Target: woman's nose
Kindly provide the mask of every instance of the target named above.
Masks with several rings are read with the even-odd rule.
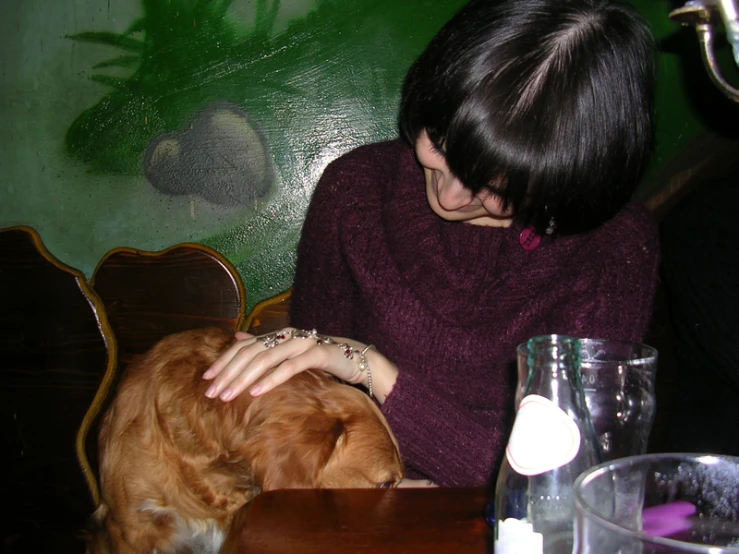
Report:
[[[445,211],[453,211],[466,206],[470,204],[473,198],[473,193],[468,189],[455,177],[448,176],[440,185],[438,191],[438,198],[439,204]]]

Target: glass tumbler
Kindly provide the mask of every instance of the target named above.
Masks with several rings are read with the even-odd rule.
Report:
[[[632,456],[597,465],[584,472],[576,479],[574,489],[575,520],[573,554],[652,554],[675,553],[718,554],[739,553],[739,457],[684,453]]]
[[[604,461],[646,453],[649,437],[655,414],[655,401],[654,384],[658,355],[656,348],[640,343],[590,338],[581,339],[581,378],[587,406],[601,447]],[[517,346],[518,370],[518,387],[516,393],[516,406],[518,406],[528,378],[528,347],[525,342]]]

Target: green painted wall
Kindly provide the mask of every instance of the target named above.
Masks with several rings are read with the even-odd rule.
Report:
[[[249,306],[290,286],[301,221],[316,181],[328,162],[357,145],[394,136],[399,89],[405,71],[424,45],[461,4],[462,0],[133,0],[67,0],[6,0],[0,27],[0,114],[7,130],[0,137],[0,227],[23,224],[37,228],[51,253],[89,275],[103,254],[118,245],[157,251],[182,241],[200,242],[216,247],[236,265],[246,282]],[[725,111],[733,109],[709,84],[697,57],[697,41],[666,19],[671,6],[667,0],[641,0],[638,7],[652,24],[661,45],[659,85],[658,143],[653,172],[673,158],[689,140],[708,125],[734,129]]]

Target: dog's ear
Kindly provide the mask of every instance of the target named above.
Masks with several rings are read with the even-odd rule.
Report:
[[[298,415],[290,419],[271,419],[253,428],[245,447],[244,455],[251,463],[255,481],[263,491],[285,488],[298,488],[315,487],[323,469],[345,436],[345,426],[340,417],[322,412],[315,412],[302,416]]]

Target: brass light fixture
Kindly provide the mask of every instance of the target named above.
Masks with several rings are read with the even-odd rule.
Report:
[[[714,48],[714,39],[718,28],[722,25],[733,54],[734,62],[739,66],[739,11],[738,0],[690,0],[683,7],[673,10],[669,15],[671,20],[683,25],[695,27],[701,49],[702,59],[712,81],[728,98],[739,103],[739,90],[728,83],[722,74],[715,57]]]

